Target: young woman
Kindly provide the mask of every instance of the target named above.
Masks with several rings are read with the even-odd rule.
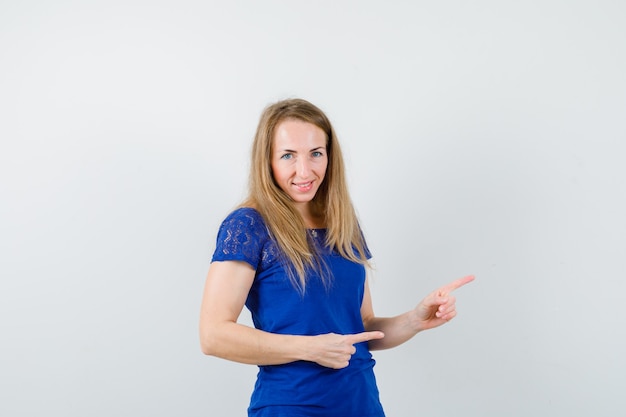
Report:
[[[439,326],[456,317],[455,300],[452,291],[473,280],[472,276],[461,278],[431,293],[412,310],[395,317],[383,318],[375,316],[366,275],[370,255],[347,189],[342,154],[332,125],[321,110],[305,100],[291,99],[269,105],[263,113],[253,143],[249,195],[245,202],[226,217],[219,230],[216,247],[206,281],[200,320],[201,347],[205,354],[243,363],[259,365],[259,372],[248,412],[249,416],[296,417],[384,417],[374,374],[371,350],[391,348],[405,342],[421,331]],[[255,328],[239,324],[237,320],[244,305],[250,310]]]

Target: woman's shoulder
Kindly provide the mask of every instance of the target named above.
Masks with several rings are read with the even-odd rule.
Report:
[[[240,221],[247,222],[251,224],[260,223],[265,224],[263,218],[259,212],[255,208],[247,206],[240,206],[231,211],[225,218],[225,222],[230,221]]]
[[[237,230],[237,231],[241,232],[245,231],[252,232],[257,235],[262,235],[266,233],[267,228],[262,216],[255,208],[245,206],[241,206],[234,209],[228,214],[222,223],[221,229],[227,229],[233,231]]]
[[[268,243],[271,243],[269,233],[261,214],[253,208],[249,207],[238,207],[230,212],[223,221],[219,229],[216,240],[216,247],[212,261],[242,260],[247,262],[256,269],[260,265],[267,260]]]

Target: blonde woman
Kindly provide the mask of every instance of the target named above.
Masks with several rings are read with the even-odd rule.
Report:
[[[395,317],[383,318],[375,316],[366,276],[370,255],[348,192],[341,150],[331,123],[321,110],[306,100],[290,99],[271,104],[262,114],[253,144],[249,197],[224,220],[218,232],[216,249],[207,276],[201,310],[200,333],[202,350],[205,354],[260,367],[248,412],[249,416],[295,417],[300,416],[349,417],[384,416],[373,371],[374,363],[370,350],[391,348],[405,342],[421,331],[440,326],[456,316],[455,300],[452,291],[473,280],[472,276],[461,278],[429,294],[414,309]],[[254,328],[236,322],[244,305],[251,311]]]

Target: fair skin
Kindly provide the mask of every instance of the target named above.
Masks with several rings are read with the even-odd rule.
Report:
[[[324,227],[321,220],[312,216],[309,205],[324,179],[328,163],[328,159],[326,151],[326,136],[323,130],[313,124],[293,119],[287,119],[278,124],[275,130],[271,163],[273,176],[279,187],[289,195],[293,201],[294,205],[300,213],[309,228]]]
[[[261,365],[276,365],[301,360],[314,362],[322,366],[337,369],[347,367],[351,357],[356,351],[355,345],[361,342],[369,342],[370,349],[388,349],[403,343],[421,331],[440,326],[456,316],[455,297],[450,293],[475,279],[469,276],[459,279],[429,294],[412,310],[394,317],[376,317],[373,310],[371,296],[367,279],[361,309],[361,314],[366,331],[358,334],[327,334],[312,336],[304,336],[273,334],[244,325],[237,322],[255,277],[255,271],[248,263],[236,261],[212,262],[207,276],[201,308],[200,326],[201,346],[205,354],[243,363]],[[292,199],[308,227],[324,227],[323,220],[312,216],[309,205],[324,178],[328,162],[326,151],[326,138],[323,131],[310,123],[294,120],[285,120],[278,125],[274,137],[274,147],[271,164],[274,177],[277,183]]]

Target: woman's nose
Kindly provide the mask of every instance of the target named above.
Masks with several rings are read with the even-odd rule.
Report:
[[[303,178],[307,178],[311,169],[310,168],[310,161],[309,161],[305,158],[299,158],[298,162],[297,163],[297,175]]]

